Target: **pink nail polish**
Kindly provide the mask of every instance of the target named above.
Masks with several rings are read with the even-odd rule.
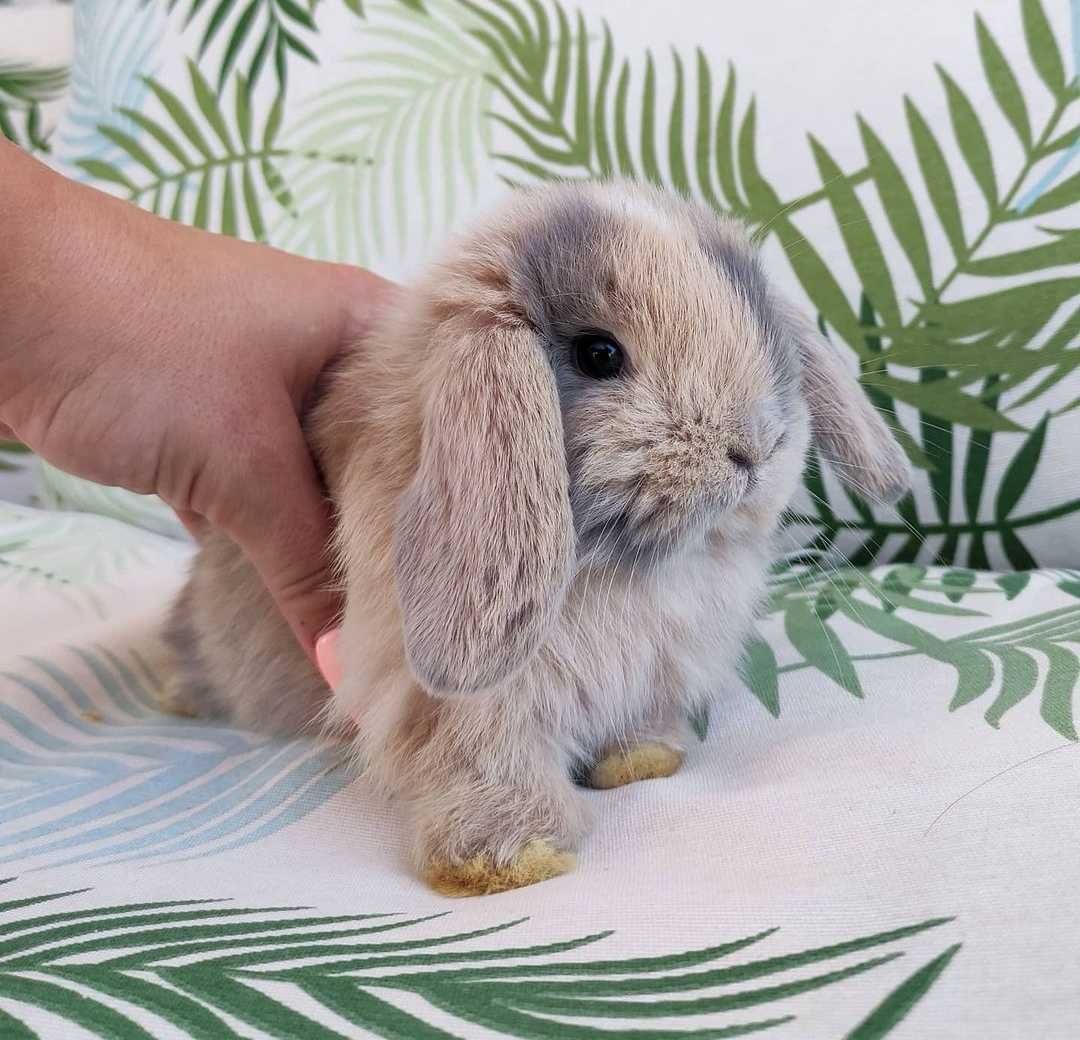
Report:
[[[339,651],[340,628],[334,628],[325,632],[316,640],[315,647],[316,660],[320,671],[328,686],[334,691],[340,683],[342,675]]]

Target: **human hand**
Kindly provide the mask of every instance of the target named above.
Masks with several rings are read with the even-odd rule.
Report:
[[[170,223],[111,197],[65,180],[0,141],[0,224],[5,227],[5,250],[0,259],[0,424],[51,463],[78,476],[144,493],[157,493],[196,534],[207,522],[231,535],[249,556],[307,653],[338,610],[328,584],[326,549],[331,519],[299,422],[321,371],[333,356],[363,334],[390,284],[361,269],[309,261],[274,250]]]

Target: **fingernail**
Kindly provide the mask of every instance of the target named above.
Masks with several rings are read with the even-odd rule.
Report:
[[[342,672],[339,654],[340,627],[325,631],[316,641],[315,646],[316,660],[321,674],[329,687],[334,691],[341,682]]]

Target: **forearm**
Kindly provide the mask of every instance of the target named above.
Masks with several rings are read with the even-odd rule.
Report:
[[[223,371],[214,371],[216,346],[224,357],[240,342],[273,365],[275,350],[298,366],[290,381],[299,389],[309,386],[326,355],[296,351],[296,342],[340,343],[361,312],[356,300],[377,295],[382,282],[365,271],[300,259],[267,247],[204,232],[154,216],[129,203],[60,176],[0,138],[0,367],[0,420],[31,444],[38,437],[43,394],[55,405],[67,388],[104,364],[122,375],[159,370],[195,343],[208,346],[187,361],[205,366],[205,379],[221,378]]]
[[[64,179],[5,141],[0,141],[0,223],[5,241],[0,256],[0,419],[16,429],[28,419],[30,389],[47,376],[56,386],[94,360],[106,340],[131,323],[137,299],[147,293],[140,274],[146,267],[142,237],[138,232],[138,211],[120,201]]]
[[[4,228],[0,265],[0,420],[30,443],[40,440],[42,425],[71,387],[108,360],[137,365],[140,342],[150,347],[154,338],[147,315],[161,306],[168,286],[161,284],[161,264],[152,241],[160,222],[131,205],[62,177],[2,140],[0,151],[0,227]]]

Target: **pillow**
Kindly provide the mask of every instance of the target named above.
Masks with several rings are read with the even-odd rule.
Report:
[[[169,0],[77,0],[72,90],[51,157],[58,168],[165,216],[314,256],[365,264],[392,278],[410,275],[450,232],[507,190],[551,178],[637,177],[691,194],[744,220],[759,239],[768,265],[844,354],[899,435],[917,469],[915,492],[892,510],[847,495],[813,459],[792,521],[811,559],[839,550],[858,563],[914,560],[978,568],[1074,564],[1080,552],[1080,374],[1080,26],[1071,25],[1065,0],[912,2],[899,25],[894,7],[839,0],[825,8],[776,0],[735,8],[710,2],[505,0]]]

